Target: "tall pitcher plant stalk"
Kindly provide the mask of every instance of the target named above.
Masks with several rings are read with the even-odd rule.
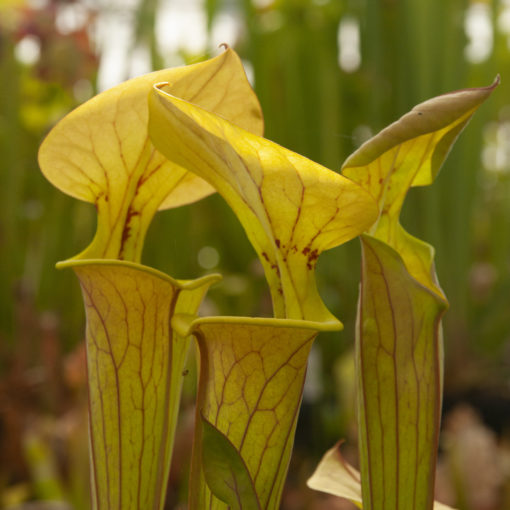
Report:
[[[345,162],[343,176],[263,138],[261,108],[247,81],[238,56],[230,49],[204,63],[152,73],[121,84],[88,101],[57,124],[40,147],[39,162],[44,175],[58,188],[76,198],[94,203],[98,214],[96,235],[87,249],[57,266],[73,268],[80,281],[86,310],[92,504],[94,509],[163,509],[179,404],[183,367],[191,336],[196,339],[200,364],[188,507],[195,510],[214,509],[270,510],[279,508],[293,443],[310,348],[319,331],[342,329],[342,323],[326,308],[317,288],[314,271],[320,253],[361,235],[363,258],[357,345],[362,488],[335,451],[329,452],[309,485],[349,498],[368,509],[431,509],[441,394],[441,359],[440,318],[447,305],[433,273],[431,247],[407,234],[398,223],[399,212],[409,186],[431,183],[456,136],[493,88],[466,90],[429,101],[369,141]],[[211,275],[194,280],[178,280],[140,263],[145,234],[156,211],[195,202],[215,191],[220,193],[236,214],[261,261],[272,296],[273,318],[231,317],[198,317],[197,311],[206,291],[221,276]]]
[[[406,232],[399,222],[401,208],[410,187],[428,185],[433,182],[455,140],[478,108],[488,97],[499,82],[499,77],[490,87],[463,90],[443,95],[422,103],[367,142],[346,160],[342,169],[343,174],[357,182],[370,192],[378,204],[378,220],[361,236],[362,252],[362,268],[356,332],[356,368],[361,477],[342,459],[337,446],[328,452],[308,483],[310,487],[345,497],[367,510],[428,510],[445,506],[433,501],[436,459],[441,411],[443,371],[443,345],[441,319],[449,304],[439,285],[434,266],[434,248]],[[331,480],[330,472],[336,472],[337,476]]]
[[[186,281],[174,279],[140,263],[145,235],[155,212],[195,201],[215,191],[206,182],[167,160],[155,149],[148,136],[148,95],[153,84],[163,80],[172,81],[175,94],[203,106],[257,134],[262,134],[263,124],[259,103],[249,85],[238,56],[230,50],[209,61],[186,67],[160,71],[131,80],[100,94],[75,110],[54,127],[42,144],[39,153],[39,162],[44,175],[58,188],[76,198],[93,203],[97,211],[97,231],[92,243],[80,254],[67,261],[59,263],[57,267],[73,267],[80,281],[86,309],[87,327],[86,331],[89,399],[91,484],[93,509],[158,509],[163,507],[179,405],[183,369],[190,340],[181,336],[170,326],[174,314],[195,314],[209,286],[220,278],[218,274]]]

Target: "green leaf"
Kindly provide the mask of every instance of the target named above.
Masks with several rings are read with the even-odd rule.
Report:
[[[195,313],[208,287],[219,278],[216,274],[193,281],[178,281],[150,268],[131,262],[96,260],[72,261],[62,264],[74,269],[80,281],[85,304],[87,323],[86,335],[89,395],[89,426],[91,457],[92,501],[94,510],[132,510],[163,508],[180,397],[184,364],[190,341],[171,330],[170,322],[174,313]]]
[[[259,103],[248,82],[239,57],[229,49],[217,57],[194,65],[154,72],[125,82],[96,96],[73,111],[57,124],[42,143],[39,153],[39,164],[46,178],[58,188],[73,197],[95,204],[98,214],[97,232],[92,244],[76,258],[113,258],[139,262],[145,234],[156,211],[194,202],[213,192],[213,188],[202,179],[169,161],[154,148],[147,134],[148,115],[147,96],[153,85],[161,81],[170,82],[173,94],[196,103],[257,134],[262,134],[263,124]]]
[[[202,463],[204,475],[211,492],[219,499],[227,504],[234,510],[260,510],[260,505],[257,498],[253,481],[243,460],[234,446],[224,434],[202,416],[201,420],[202,434]]]
[[[275,316],[323,322],[336,320],[327,309],[317,291],[314,272],[317,259],[321,252],[341,244],[358,235],[372,224],[377,216],[376,207],[370,195],[355,183],[305,158],[261,137],[257,136],[194,104],[175,97],[167,87],[162,85],[154,88],[149,100],[150,117],[149,132],[154,145],[173,162],[195,173],[215,187],[228,203],[242,224],[263,265],[272,296]]]
[[[197,338],[200,354],[200,371],[197,408],[205,419],[227,438],[242,460],[254,485],[260,507],[266,510],[278,510],[292,448],[296,423],[301,400],[308,355],[314,339],[319,330],[338,328],[338,323],[317,323],[284,319],[269,319],[234,317],[200,318],[190,322],[186,317],[176,316],[171,324],[183,335],[191,333]],[[190,485],[189,508],[194,510],[215,509],[225,509],[229,506],[212,495],[205,481],[202,461],[206,454],[202,452],[202,433],[200,427],[196,427]],[[231,479],[228,473],[223,482],[225,486],[231,485]],[[197,415],[197,423],[201,423],[201,418]]]

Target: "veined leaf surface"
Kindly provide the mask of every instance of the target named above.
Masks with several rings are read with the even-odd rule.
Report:
[[[154,145],[172,161],[190,170],[209,182],[227,201],[242,224],[263,265],[272,296],[275,316],[323,322],[336,320],[326,308],[317,291],[314,272],[316,262],[320,252],[338,245],[358,235],[373,223],[378,213],[370,195],[355,183],[313,162],[274,143],[255,135],[196,105],[176,97],[163,84],[154,89],[149,101],[150,115],[149,132]]]
[[[263,124],[259,103],[248,82],[239,58],[232,50],[228,49],[217,57],[198,64],[155,72],[127,81],[96,96],[73,111],[54,127],[42,144],[39,153],[39,164],[46,178],[64,192],[78,199],[94,203],[98,212],[98,222],[96,235],[91,245],[76,258],[111,258],[135,261],[140,260],[145,234],[156,211],[193,202],[215,191],[208,183],[168,160],[154,148],[147,134],[148,115],[147,96],[154,83],[165,81],[171,83],[172,93],[198,104],[257,134],[262,134]]]
[[[192,510],[225,509],[229,506],[213,494],[215,487],[209,487],[205,482],[202,464],[203,444],[202,420],[204,419],[226,438],[237,451],[241,459],[236,460],[228,448],[224,449],[223,462],[232,472],[245,479],[241,465],[245,466],[254,485],[260,507],[266,510],[278,510],[292,447],[309,352],[314,339],[319,330],[338,328],[338,323],[325,324],[283,319],[265,319],[230,317],[196,319],[190,325],[177,315],[172,323],[182,336],[190,332],[196,337],[200,352],[200,377],[197,404],[197,416],[191,476],[189,505]],[[231,479],[230,473],[225,482]]]
[[[87,260],[65,263],[75,270],[82,287],[87,319],[87,354],[89,395],[92,501],[94,510],[134,510],[163,508],[181,389],[183,368],[189,344],[188,339],[179,337],[169,326],[173,313],[192,313],[196,311],[208,287],[220,277],[213,275],[194,281],[178,281],[145,266],[121,261]]]
[[[414,279],[409,273],[400,255],[387,244],[371,236],[363,235],[362,279],[357,330],[356,357],[358,380],[358,404],[361,466],[363,483],[363,504],[366,509],[389,510],[432,509],[442,390],[442,345],[440,319],[447,307],[447,302]]]

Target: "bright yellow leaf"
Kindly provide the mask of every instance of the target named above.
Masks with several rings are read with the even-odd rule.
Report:
[[[341,244],[358,235],[373,223],[377,214],[372,198],[358,185],[308,159],[234,125],[226,120],[174,95],[168,87],[162,84],[154,89],[149,102],[150,113],[149,132],[154,145],[171,160],[195,173],[214,186],[229,204],[242,224],[263,265],[272,294],[275,316],[323,322],[336,320],[326,308],[317,291],[314,272],[317,259],[322,251]]]
[[[433,263],[433,250],[429,245],[407,233],[399,223],[400,212],[409,187],[427,185],[433,182],[451,147],[460,133],[476,110],[487,98],[499,82],[499,77],[491,86],[483,88],[468,89],[438,96],[414,107],[411,111],[369,140],[347,159],[342,168],[342,173],[360,184],[376,199],[379,209],[379,216],[377,221],[368,232],[393,247],[403,258],[410,274],[426,287],[443,296],[431,267]]]
[[[201,179],[169,161],[155,150],[147,135],[148,112],[147,97],[153,84],[162,81],[170,82],[173,94],[196,103],[257,134],[262,134],[263,124],[259,103],[248,82],[239,58],[233,50],[228,49],[219,56],[198,64],[155,72],[127,81],[96,96],[73,111],[55,126],[41,145],[39,153],[39,164],[46,178],[64,192],[76,198],[95,204],[98,214],[97,232],[92,244],[76,258],[114,258],[139,262],[141,255],[145,233],[156,211],[193,202],[213,192],[213,188]]]

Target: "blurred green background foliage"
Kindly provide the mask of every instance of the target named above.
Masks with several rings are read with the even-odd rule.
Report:
[[[55,271],[54,264],[79,252],[91,241],[96,224],[92,206],[64,196],[45,181],[37,167],[37,148],[45,134],[59,118],[92,95],[127,78],[159,68],[196,62],[220,51],[217,46],[224,41],[239,51],[263,107],[267,137],[338,172],[344,159],[364,141],[418,103],[438,94],[461,88],[489,85],[499,72],[502,84],[476,115],[455,146],[433,187],[411,191],[401,220],[408,231],[436,246],[437,275],[452,305],[444,321],[446,351],[444,436],[438,490],[444,499],[462,509],[498,510],[510,507],[510,105],[510,0],[127,0],[0,0],[0,507],[15,508],[27,500],[62,500],[79,509],[87,507],[86,404],[83,345],[84,317],[78,284],[71,271]],[[343,435],[354,445],[351,354],[359,277],[359,244],[356,240],[322,255],[318,267],[318,284],[328,306],[346,324],[345,332],[320,336],[312,358],[285,508],[348,508],[314,495],[303,486],[321,453]],[[193,278],[211,271],[221,271],[225,281],[210,291],[203,314],[269,315],[271,302],[260,265],[234,215],[217,195],[193,205],[158,214],[149,233],[142,261],[179,278]],[[178,450],[170,482],[169,509],[184,501],[187,452]],[[183,405],[182,435],[187,435],[193,399],[193,378],[190,374]],[[471,432],[477,445],[472,452],[465,445],[472,442]]]

